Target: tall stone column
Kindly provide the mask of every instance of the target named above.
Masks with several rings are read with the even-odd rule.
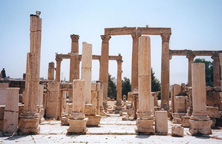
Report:
[[[212,57],[213,61],[214,59],[213,64],[213,85],[214,87],[219,86],[220,86],[220,70],[219,66],[220,68],[220,63],[218,54],[214,55]]]
[[[141,35],[136,34],[132,34],[133,43],[132,54],[132,64],[131,79],[131,91],[135,90],[133,89],[138,89],[138,50],[139,38]]]
[[[192,99],[193,111],[192,115],[190,119],[190,125],[191,123],[190,131],[192,135],[199,134],[197,133],[204,134],[208,134],[212,133],[211,130],[211,126],[212,122],[208,116],[207,117],[206,104],[206,93],[205,88],[206,90],[205,71],[205,64],[203,63],[193,63],[192,66]]]
[[[77,133],[83,134],[87,132],[86,123],[88,119],[86,118],[85,117],[85,113],[84,115],[85,109],[85,100],[86,94],[85,96],[86,85],[86,81],[84,80],[74,80],[73,83],[73,96],[72,111],[70,115],[69,114],[68,124],[69,122],[69,127],[67,131],[68,134]]]
[[[54,80],[54,70],[55,70],[54,66],[54,62],[50,62],[49,64],[48,71],[48,80]]]
[[[118,64],[117,69],[117,100],[116,105],[117,105],[116,109],[116,113],[119,113],[122,109],[121,103],[122,97],[122,62],[124,61],[120,60],[117,60],[117,66]]]
[[[79,48],[79,35],[73,35],[75,34],[71,35],[70,35],[72,42],[70,57],[70,82],[71,82],[75,79],[79,79],[79,62],[78,58]]]
[[[186,56],[188,59],[188,86],[192,86],[192,65],[194,61],[195,55],[191,54],[189,54]]]
[[[36,15],[30,15],[30,53],[27,54],[26,78],[25,92],[24,95],[24,107],[22,115],[21,113],[21,118],[19,122],[19,130],[22,134],[39,133],[40,128],[39,127],[39,115],[37,107],[38,97],[39,86],[40,70],[40,63],[41,43],[41,31],[42,19],[39,17],[40,13],[37,10]]]
[[[61,66],[62,58],[58,55],[56,55],[56,81],[59,82],[60,82],[60,78]]]
[[[86,80],[86,87],[85,94],[86,96],[85,100],[85,104],[90,104],[91,102],[91,76],[92,60],[92,45],[85,42],[83,42],[82,55],[82,63],[81,74],[81,78],[82,80]]]
[[[165,110],[169,110],[169,43],[170,35],[172,34],[168,33],[163,33],[162,35],[161,33],[162,41],[162,51],[161,68],[161,108],[163,108]]]
[[[111,37],[112,36],[106,35],[101,35],[102,43],[101,51],[100,68],[99,80],[103,82],[103,106],[104,104],[106,108],[107,101],[108,89],[108,72],[109,56],[109,41]]]
[[[152,110],[152,106],[150,105],[151,97],[151,61],[150,42],[150,37],[146,36],[142,36],[139,40],[139,49],[138,68],[138,76],[139,74],[138,83],[138,89],[139,105],[137,123],[136,121],[137,128],[136,132],[139,133],[152,134],[154,133],[153,124],[153,116],[151,110]]]

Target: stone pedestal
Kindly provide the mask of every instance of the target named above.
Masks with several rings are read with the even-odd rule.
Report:
[[[139,38],[139,56],[140,56],[138,60],[139,68],[138,74],[139,76],[138,81],[139,79],[138,87],[139,103],[138,116],[136,124],[137,128],[136,131],[137,133],[152,134],[154,133],[153,122],[153,116],[151,110],[152,110],[152,106],[150,105],[151,99],[151,71],[150,46],[150,37],[146,36],[147,37],[143,36]]]
[[[182,118],[181,125],[184,127],[190,127],[190,116],[183,116]]]
[[[192,97],[193,109],[193,113],[190,119],[190,123],[191,125],[190,130],[189,130],[192,135],[201,134],[212,134],[211,127],[212,122],[207,115],[206,108],[206,93],[205,88],[206,90],[205,75],[205,64],[203,63],[195,63],[193,64],[192,65]]]
[[[37,113],[22,113],[20,117],[21,118],[19,122],[19,128],[18,133],[21,134],[38,134],[40,132],[39,121],[39,114]]]
[[[84,80],[74,80],[73,83],[73,94],[72,111],[70,115],[69,114],[68,124],[69,122],[69,127],[67,131],[68,134],[85,134],[87,131],[86,127],[86,123],[88,119],[86,118],[85,117],[85,113],[84,115],[85,109],[85,99],[86,81]]]
[[[163,135],[167,135],[168,133],[168,116],[167,111],[156,111],[155,114],[155,132],[158,134]]]
[[[91,104],[86,104],[85,107],[85,114],[87,119],[88,117],[88,120],[86,124],[88,126],[98,126],[100,124],[101,116],[100,115],[96,115],[96,111],[93,109],[93,105]]]
[[[88,131],[86,127],[86,123],[88,119],[86,118],[82,120],[76,120],[70,119],[68,120],[69,126],[68,130],[67,128],[67,133],[70,134],[84,134]]]

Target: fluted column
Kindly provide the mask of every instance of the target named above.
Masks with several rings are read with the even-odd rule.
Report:
[[[62,59],[57,53],[56,58],[56,81],[59,82],[60,82],[60,78],[61,66]]]
[[[54,67],[54,62],[50,62],[48,68],[48,80],[54,80],[54,72],[55,68]]]
[[[71,82],[75,79],[79,79],[79,63],[80,63],[78,59],[79,47],[79,35],[72,34],[74,35],[70,35],[72,42],[71,46],[70,61],[70,82]]]
[[[122,60],[117,60],[117,66],[118,64],[117,69],[117,106],[121,106],[121,102],[122,92]]]
[[[188,59],[188,86],[192,86],[192,65],[194,61],[195,55],[191,54],[189,54],[186,56]]]
[[[163,108],[165,110],[169,110],[169,43],[170,35],[172,34],[168,33],[163,33],[162,35],[161,33],[162,41],[162,51],[161,68],[161,108]]]
[[[214,87],[219,86],[220,86],[220,71],[219,73],[220,68],[219,70],[220,65],[219,58],[218,54],[214,55],[212,57],[213,61],[214,59],[213,64],[213,85]]]
[[[132,64],[131,79],[131,91],[135,90],[133,89],[138,89],[138,44],[139,38],[141,35],[136,34],[132,34],[133,43],[132,54]]]
[[[106,35],[101,35],[102,43],[101,54],[100,67],[100,71],[99,80],[103,82],[103,103],[105,103],[106,105],[108,90],[108,71],[109,55],[109,41],[111,37],[112,36]]]

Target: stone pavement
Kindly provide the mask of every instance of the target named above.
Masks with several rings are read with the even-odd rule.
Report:
[[[190,135],[188,128],[184,129],[185,136],[183,138],[179,137],[173,137],[170,135],[171,131],[171,127],[172,123],[169,121],[169,136],[152,135],[148,136],[149,135],[136,135],[134,130],[136,126],[136,121],[122,121],[118,114],[111,114],[111,117],[103,117],[99,126],[100,127],[88,127],[88,131],[86,135],[66,135],[67,130],[69,126],[61,126],[60,121],[50,120],[42,122],[40,126],[40,135],[15,136],[7,137],[0,136],[0,144],[3,143],[43,143],[122,143],[179,143],[199,143],[203,144],[222,143],[222,129],[213,130],[213,134],[208,136],[196,137]]]

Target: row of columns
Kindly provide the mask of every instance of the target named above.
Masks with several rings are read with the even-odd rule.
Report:
[[[220,63],[218,54],[216,54],[211,57],[213,60],[213,85],[214,87],[219,86],[220,86]],[[191,52],[191,54],[189,54],[186,56],[188,59],[188,86],[192,86],[192,65],[194,62],[195,54],[194,56]]]

